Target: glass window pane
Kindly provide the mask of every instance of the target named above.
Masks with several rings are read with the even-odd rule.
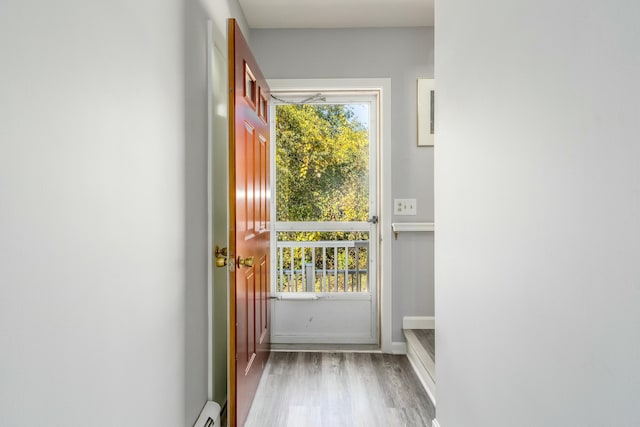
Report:
[[[324,104],[278,105],[276,111],[276,221],[297,221],[317,222],[326,221],[367,221],[369,208],[369,104]]]

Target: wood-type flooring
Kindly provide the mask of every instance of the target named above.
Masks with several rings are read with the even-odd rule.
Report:
[[[415,374],[406,356],[374,353],[280,352],[272,352],[244,427],[431,427],[431,422],[435,415],[435,409]]]

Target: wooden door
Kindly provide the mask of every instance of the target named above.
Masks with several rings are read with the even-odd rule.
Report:
[[[269,142],[268,105],[270,94],[269,88],[235,20],[230,19],[228,29],[229,51],[229,85],[230,91],[229,108],[230,146],[229,152],[230,172],[230,236],[229,240],[230,266],[230,355],[229,426],[243,426],[270,351],[269,316],[270,275],[269,270],[270,240],[269,204]]]

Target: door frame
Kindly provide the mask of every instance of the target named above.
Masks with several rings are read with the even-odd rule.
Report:
[[[398,352],[402,349],[394,349],[392,338],[392,279],[391,265],[392,235],[391,224],[392,220],[391,177],[391,78],[362,78],[360,79],[268,79],[267,81],[273,94],[279,91],[295,91],[312,92],[362,90],[376,91],[380,93],[378,109],[379,114],[378,127],[378,137],[379,141],[377,161],[378,177],[378,212],[380,224],[378,238],[378,327],[379,339],[381,350],[386,353]],[[275,184],[275,168],[271,167],[271,182]],[[271,121],[275,120],[274,103],[271,104]],[[275,221],[271,221],[272,240],[275,235]],[[275,138],[272,134],[272,151],[275,146]],[[276,198],[272,197],[272,213]]]
[[[362,345],[380,349],[380,319],[378,267],[378,257],[380,225],[375,221],[306,221],[280,222],[275,219],[271,242],[272,260],[272,292],[276,298],[272,304],[272,317],[271,340],[273,344],[288,345]],[[279,268],[277,263],[280,258],[277,254],[279,244],[277,234],[286,231],[358,231],[368,233],[367,266],[367,288],[365,292],[348,292],[328,291],[298,294],[297,297],[309,297],[307,301],[289,301],[287,297],[292,296],[287,292],[279,292],[275,289]],[[339,91],[314,88],[305,92],[285,91],[277,92],[271,106],[271,138],[273,142],[270,157],[273,182],[276,178],[276,124],[278,107],[298,102],[308,105],[361,104],[369,106],[368,147],[368,209],[367,218],[378,217],[380,204],[378,199],[380,186],[378,154],[379,146],[380,91],[357,88]],[[271,217],[276,218],[277,186],[274,184],[271,208]],[[305,322],[299,315],[313,317],[313,322]],[[312,100],[321,92],[321,100]],[[314,325],[324,325],[317,330]]]
[[[209,256],[207,265],[208,351],[207,400],[217,402],[223,410],[226,406],[229,386],[228,375],[229,368],[228,363],[228,289],[229,277],[228,270],[215,267],[215,247],[226,248],[228,244],[228,129],[227,113],[228,93],[227,71],[228,65],[226,36],[218,27],[213,20],[207,20],[207,124],[208,128],[207,141],[208,150],[207,163],[207,204],[208,208],[207,219],[208,252]],[[221,392],[224,384],[225,393]]]

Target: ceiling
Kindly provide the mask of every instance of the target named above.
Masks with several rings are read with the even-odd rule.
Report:
[[[411,27],[434,26],[434,0],[239,0],[250,28],[345,28],[368,27]]]

